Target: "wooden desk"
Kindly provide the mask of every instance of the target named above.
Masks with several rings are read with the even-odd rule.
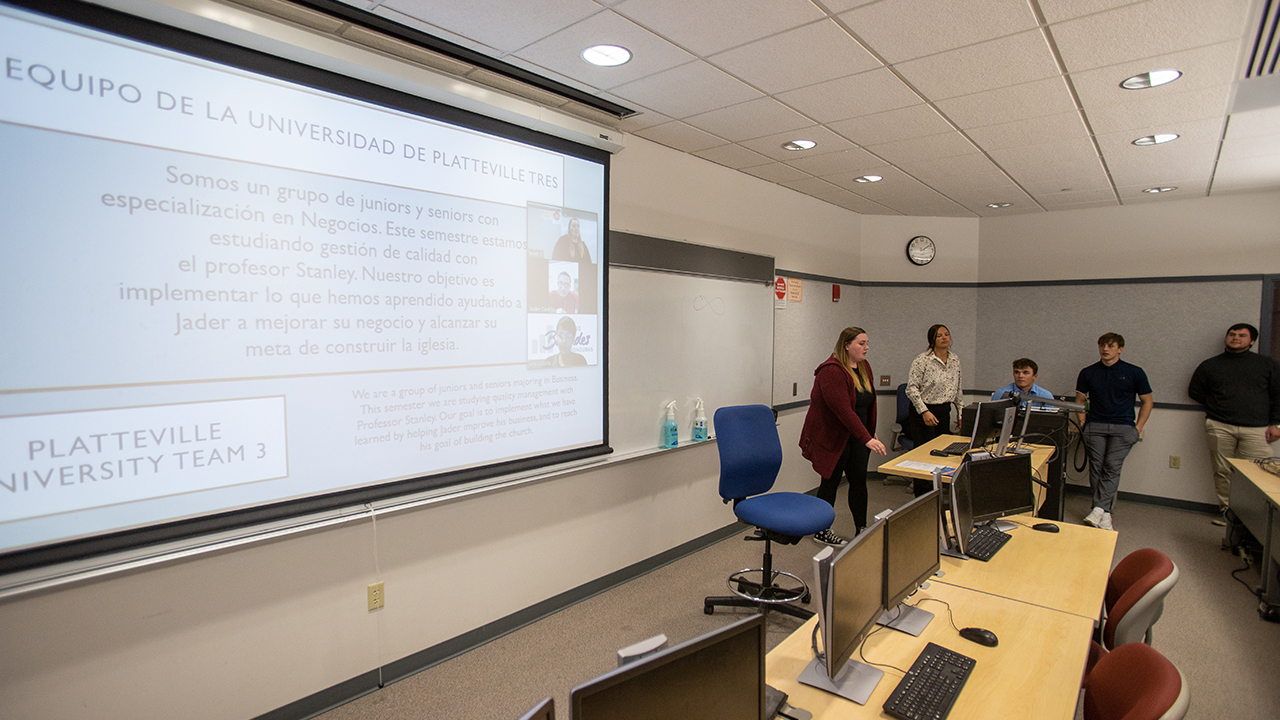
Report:
[[[940,564],[945,576],[930,581],[966,588],[1076,615],[1094,621],[1100,616],[1118,533],[1080,525],[1056,522],[1061,531],[1055,534],[1036,531],[1027,526],[1048,521],[1023,514],[1005,519],[1020,525],[1010,532],[1011,538],[990,561],[964,560],[943,556]]]
[[[931,472],[897,466],[903,461],[913,461],[955,467],[961,462],[962,456],[952,456],[945,458],[930,455],[930,451],[943,448],[954,442],[967,442],[969,438],[953,435],[942,435],[893,459],[885,461],[877,469],[880,473],[915,479],[931,480]],[[1041,474],[1054,450],[1053,446],[1029,445],[1033,450],[1032,457],[1032,473]]]
[[[884,628],[869,637],[862,648],[866,660],[907,669],[929,641],[976,659],[976,665],[949,716],[949,720],[1012,718],[1035,720],[1069,720],[1073,718],[1093,627],[1090,619],[934,581],[910,599],[913,604],[929,597],[949,603],[958,627],[984,627],[999,637],[999,647],[987,648],[960,638],[948,619],[946,607],[934,601],[921,604],[936,615],[919,638]],[[812,658],[810,638],[816,619],[811,620],[767,654],[766,682],[790,695],[789,703],[812,713],[817,720],[888,717],[880,709],[904,673],[888,668],[865,706],[799,683],[796,679]]]
[[[1276,554],[1273,544],[1277,541],[1275,527],[1277,514],[1280,510],[1280,477],[1273,475],[1247,459],[1229,459],[1235,469],[1230,492],[1230,508],[1235,515],[1263,545],[1263,561],[1260,569],[1262,599],[1271,604],[1280,604],[1280,569],[1275,562]]]

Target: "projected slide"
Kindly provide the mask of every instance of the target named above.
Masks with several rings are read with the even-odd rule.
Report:
[[[603,443],[602,266],[604,165],[597,162],[174,53],[20,11],[0,7],[0,38],[7,59],[0,94],[4,228],[0,290],[0,552],[65,539]]]

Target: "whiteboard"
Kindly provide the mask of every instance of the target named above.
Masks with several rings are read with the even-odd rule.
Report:
[[[765,284],[615,267],[609,273],[609,441],[616,453],[622,454],[658,448],[666,404],[676,400],[680,442],[689,442],[696,398],[703,398],[712,433],[716,407],[744,404],[771,404],[773,337],[773,297],[771,285]]]

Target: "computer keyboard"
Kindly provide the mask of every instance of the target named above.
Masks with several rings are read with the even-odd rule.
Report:
[[[916,659],[910,669],[898,684],[882,708],[889,716],[903,720],[942,720],[946,718],[976,663],[973,659],[933,643],[929,643]]]
[[[1011,535],[986,525],[974,528],[964,552],[968,557],[982,561],[989,561],[1003,546],[1010,539]]]
[[[952,443],[941,449],[941,451],[949,455],[964,455],[970,448],[970,442],[966,441],[958,441]]]

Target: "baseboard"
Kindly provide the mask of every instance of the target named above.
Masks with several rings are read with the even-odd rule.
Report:
[[[1116,496],[1121,501],[1166,507],[1214,515],[1218,514],[1219,510],[1216,504],[1190,501],[1136,493],[1121,491]],[[1092,492],[1090,487],[1085,485],[1065,484],[1065,494],[1090,496]]]
[[[314,717],[399,680],[403,679],[472,650],[584,600],[623,584],[723,540],[745,532],[749,526],[740,522],[735,522],[627,567],[565,592],[459,636],[368,672],[258,716],[256,720],[303,720]]]

